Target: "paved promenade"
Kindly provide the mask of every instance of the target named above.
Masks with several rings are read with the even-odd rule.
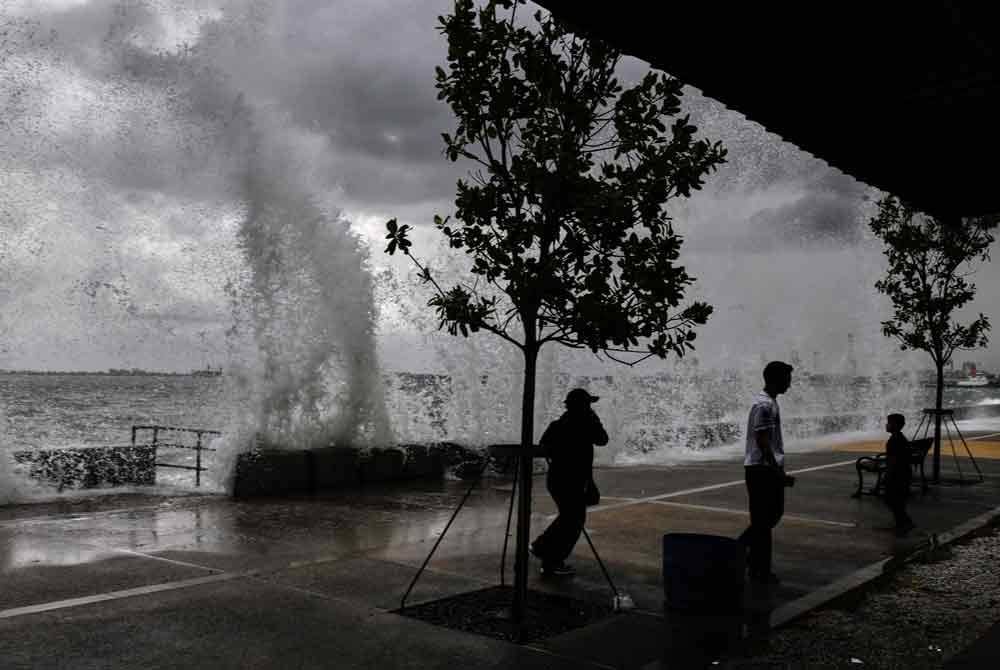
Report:
[[[431,625],[391,613],[467,485],[463,482],[416,483],[349,491],[325,496],[237,502],[224,497],[120,495],[0,508],[0,657],[3,668],[215,668],[662,668],[664,633],[660,546],[664,532],[700,532],[736,537],[748,523],[741,463],[732,460],[675,466],[602,469],[595,475],[603,493],[602,505],[589,511],[587,528],[619,587],[633,598],[638,609],[524,647]],[[910,552],[932,533],[944,533],[1000,506],[1000,463],[995,436],[977,436],[973,443],[987,481],[967,486],[940,486],[912,499],[911,514],[920,527],[910,538],[898,539],[888,530],[891,516],[879,499],[853,499],[857,446],[789,455],[788,468],[799,480],[787,497],[786,515],[775,536],[775,570],[784,581],[776,590],[748,590],[748,606],[761,613],[785,616],[824,588],[895,554]],[[510,482],[485,479],[456,521],[410,599],[413,604],[498,583]],[[534,564],[531,587],[609,602],[611,593],[583,540],[571,560],[580,573],[573,579],[553,583],[538,579]],[[535,482],[534,536],[552,511],[541,476]],[[942,461],[946,478],[956,476],[950,453]],[[967,476],[972,464],[961,461]]]

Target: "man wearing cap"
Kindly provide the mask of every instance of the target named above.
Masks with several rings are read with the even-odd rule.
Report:
[[[579,538],[585,523],[586,509],[585,494],[592,480],[593,445],[603,446],[608,443],[608,436],[591,404],[599,399],[580,387],[569,392],[565,400],[566,411],[546,428],[540,440],[542,452],[549,460],[546,485],[558,509],[558,515],[549,526],[531,545],[531,552],[542,561],[542,576],[566,576],[575,573],[565,562]]]
[[[772,530],[781,519],[784,509],[784,487],[793,485],[794,479],[784,474],[784,456],[780,412],[776,397],[790,388],[792,366],[780,361],[772,361],[765,366],[763,373],[765,388],[754,397],[749,415],[745,448],[745,478],[749,502],[750,525],[738,539],[748,548],[747,560],[750,580],[775,586],[779,581],[772,571]]]

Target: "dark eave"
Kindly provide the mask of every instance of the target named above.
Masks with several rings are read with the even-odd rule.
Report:
[[[580,30],[608,40],[627,54],[635,56],[697,88],[815,156],[873,186],[895,194],[940,217],[1000,214],[1000,194],[996,168],[1000,155],[1000,93],[996,36],[1000,33],[1000,4],[991,2],[948,2],[937,0],[916,2],[762,3],[712,2],[537,0],[539,4]]]

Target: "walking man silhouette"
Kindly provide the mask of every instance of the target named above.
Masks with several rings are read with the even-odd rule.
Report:
[[[787,391],[790,386],[792,366],[780,361],[772,361],[765,366],[763,373],[765,385],[763,390],[754,397],[749,414],[745,450],[745,478],[749,503],[750,525],[738,538],[748,549],[747,561],[750,579],[755,582],[774,585],[780,581],[772,571],[772,530],[779,522],[784,512],[784,488],[793,484],[795,479],[784,474],[784,455],[780,413],[777,396]]]
[[[575,573],[565,562],[579,538],[585,524],[588,487],[592,485],[593,447],[607,445],[609,438],[599,418],[590,405],[599,399],[580,387],[570,391],[565,400],[566,412],[548,426],[539,441],[550,464],[547,476],[547,487],[558,509],[558,515],[549,526],[531,545],[531,552],[542,561],[542,576],[569,576]]]

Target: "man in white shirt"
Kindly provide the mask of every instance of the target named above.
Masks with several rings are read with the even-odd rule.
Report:
[[[784,455],[778,395],[786,392],[790,386],[792,366],[780,361],[772,361],[766,365],[763,374],[765,385],[763,391],[755,396],[749,413],[744,464],[749,503],[750,525],[738,539],[748,548],[749,577],[753,581],[766,584],[777,584],[779,580],[772,571],[772,530],[779,522],[784,510],[784,487],[794,480],[784,474]]]

